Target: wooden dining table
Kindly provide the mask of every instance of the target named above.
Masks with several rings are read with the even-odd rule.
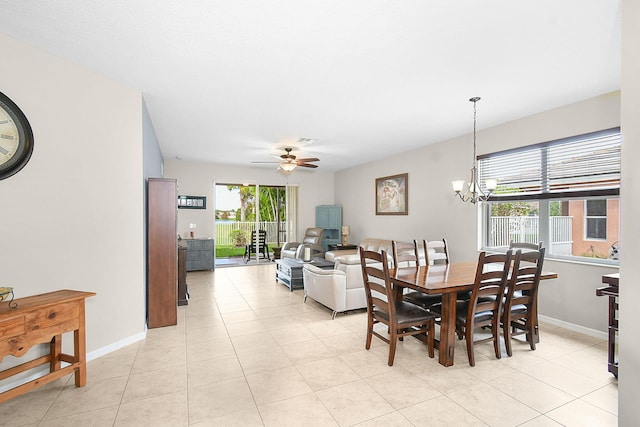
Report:
[[[458,292],[472,290],[477,266],[476,262],[441,264],[428,266],[406,267],[390,270],[391,281],[396,289],[396,296],[400,299],[405,287],[428,294],[442,294],[442,303],[440,327],[440,336],[438,345],[439,355],[439,363],[445,366],[452,366],[454,362],[454,352],[456,335],[455,331],[456,321],[456,301]],[[557,273],[543,272],[541,276],[541,280],[557,278]],[[537,319],[535,312],[532,318]],[[538,329],[536,324],[536,334]]]

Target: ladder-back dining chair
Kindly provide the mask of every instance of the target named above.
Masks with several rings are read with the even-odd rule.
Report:
[[[542,247],[538,250],[530,250],[523,253],[520,249],[515,253],[511,277],[508,283],[507,294],[504,305],[502,323],[506,350],[508,355],[512,356],[511,336],[525,333],[531,350],[535,350],[536,339],[538,335],[537,308],[537,298],[540,279],[546,249]]]
[[[492,339],[496,358],[501,359],[500,344],[500,325],[505,291],[511,266],[512,254],[509,250],[506,254],[497,254],[487,255],[484,251],[479,254],[475,278],[470,299],[462,301],[458,300],[456,304],[456,331],[459,337],[465,336],[468,358],[470,366],[475,366],[474,344]],[[483,327],[483,332],[490,331],[492,336],[476,340],[474,333],[476,329]],[[433,312],[441,310],[441,303],[432,307]]]
[[[396,301],[395,293],[390,280],[386,251],[380,253],[360,249],[361,266],[367,301],[367,327],[366,350],[370,349],[373,334],[389,344],[388,366],[393,366],[397,342],[405,336],[413,335],[426,334],[427,348],[429,357],[434,358],[434,342],[435,316],[423,308],[402,300]],[[381,323],[387,326],[388,337],[375,330],[375,325]]]

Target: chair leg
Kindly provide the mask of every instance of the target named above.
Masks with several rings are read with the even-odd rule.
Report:
[[[307,297],[309,295],[305,294],[303,298],[303,303],[306,303]]]
[[[501,359],[500,341],[499,322],[499,318],[496,317],[496,318],[492,327],[493,340],[494,346],[494,351],[497,359]]]
[[[427,326],[428,330],[427,331],[428,335],[427,339],[428,353],[430,358],[434,358],[435,334],[435,323],[433,320],[429,322]]]
[[[527,329],[527,338],[529,342],[531,350],[535,350],[536,349],[535,336],[536,338],[535,330],[535,326],[531,320],[531,319],[528,318],[524,321],[526,321]]]
[[[513,356],[512,355],[511,331],[511,326],[509,316],[505,316],[503,322],[503,329],[506,351],[509,357]]]
[[[369,316],[368,320],[367,331],[366,344],[365,349],[369,350],[371,346],[372,337],[373,325],[373,320],[371,316]]]
[[[396,348],[397,340],[398,342],[397,329],[392,327],[391,332],[390,341],[389,345],[390,345],[389,349],[388,366],[393,366],[395,356]]]
[[[473,332],[472,328],[467,325],[465,332],[466,344],[467,348],[468,358],[470,366],[475,366],[474,349],[473,336]]]

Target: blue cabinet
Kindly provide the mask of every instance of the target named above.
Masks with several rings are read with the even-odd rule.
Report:
[[[316,207],[316,226],[325,230],[322,244],[324,252],[328,251],[328,246],[341,243],[342,211],[342,207],[337,205],[321,205]]]

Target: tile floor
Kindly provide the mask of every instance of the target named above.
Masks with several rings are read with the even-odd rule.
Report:
[[[388,346],[375,338],[371,350],[364,350],[366,317],[363,311],[341,315],[331,321],[331,311],[312,301],[302,302],[302,290],[292,292],[274,281],[274,264],[237,268],[220,268],[213,272],[189,272],[188,281],[191,298],[188,306],[180,307],[178,326],[148,330],[147,339],[88,363],[88,385],[76,389],[70,376],[0,405],[0,426],[297,426],[556,426],[617,426],[617,381],[606,371],[606,342],[543,323],[540,343],[534,352],[525,343],[514,343],[514,356],[496,360],[490,343],[477,346],[477,366],[469,368],[463,340],[457,343],[455,367],[445,368],[427,357],[425,345],[412,338],[399,344],[394,367],[386,366]]]

